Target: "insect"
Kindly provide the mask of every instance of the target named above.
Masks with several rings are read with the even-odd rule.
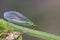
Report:
[[[29,19],[23,15],[19,12],[15,11],[7,11],[5,12],[4,13],[4,18],[10,22],[21,26],[35,26],[35,24]]]
[[[35,26],[35,24],[29,19],[23,15],[19,12],[15,11],[8,11],[4,12],[4,17],[7,21],[17,25],[24,26],[24,27],[29,26]],[[34,27],[29,27],[32,28]]]

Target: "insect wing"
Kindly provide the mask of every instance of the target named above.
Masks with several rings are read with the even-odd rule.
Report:
[[[18,25],[27,26],[34,25],[34,23],[26,17],[24,16],[20,13],[16,11],[8,11],[4,13],[4,18],[10,22],[11,22]]]

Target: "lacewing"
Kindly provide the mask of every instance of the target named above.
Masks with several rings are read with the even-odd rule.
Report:
[[[15,11],[8,11],[4,12],[4,18],[8,21],[15,24],[23,26],[35,26],[35,24],[29,19],[23,15],[19,12]]]

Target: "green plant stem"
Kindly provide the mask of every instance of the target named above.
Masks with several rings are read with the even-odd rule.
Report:
[[[22,40],[22,36],[21,34],[17,40]]]
[[[24,27],[13,24],[6,21],[2,19],[2,21],[1,22],[1,18],[0,20],[0,25],[2,25],[6,24],[7,23],[9,23],[9,27],[13,28],[17,31],[22,32],[30,36],[36,37],[44,39],[49,39],[56,40],[60,40],[60,36],[59,36],[52,34],[44,32],[31,29]],[[3,20],[4,23],[4,24],[3,24],[2,23]]]

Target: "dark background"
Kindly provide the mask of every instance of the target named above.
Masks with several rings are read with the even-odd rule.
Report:
[[[7,11],[11,10],[9,11],[13,10],[21,12],[22,14],[26,16],[30,19],[36,24],[38,25],[39,29],[38,30],[50,33],[58,35],[60,35],[60,0],[0,0],[0,18],[3,18],[3,14],[6,10]],[[41,39],[32,37],[24,34],[23,36],[23,40],[43,40]]]

